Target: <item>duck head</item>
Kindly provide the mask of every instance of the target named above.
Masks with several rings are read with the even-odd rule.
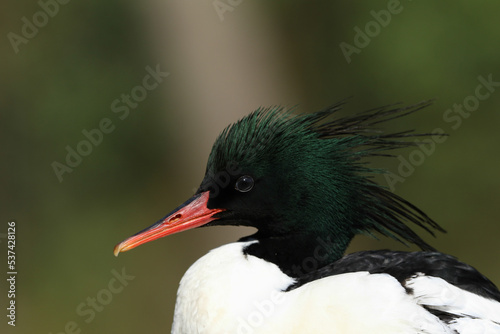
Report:
[[[419,209],[372,180],[373,175],[384,172],[367,165],[367,158],[374,156],[390,156],[390,150],[413,145],[408,139],[417,135],[409,131],[386,134],[375,128],[378,124],[413,112],[427,106],[428,101],[405,108],[389,106],[346,117],[336,117],[342,103],[313,114],[296,115],[279,107],[259,109],[223,130],[213,145],[208,161],[205,175],[195,195],[156,223],[115,246],[115,255],[152,240],[195,227],[218,225],[235,225],[256,227],[257,233],[241,240],[258,240],[246,248],[245,252],[268,260],[287,270],[313,253],[319,244],[328,246],[319,266],[330,263],[340,258],[355,234],[377,232],[405,243],[413,243],[425,250],[433,250],[406,223],[420,226],[432,234],[432,229],[443,230]]]

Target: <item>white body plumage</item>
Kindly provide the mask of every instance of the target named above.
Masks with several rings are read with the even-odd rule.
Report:
[[[418,275],[406,282],[405,286],[413,290],[410,294],[396,279],[387,274],[372,274],[360,272],[331,276],[311,282],[291,291],[283,292],[287,287],[294,283],[294,279],[286,275],[274,264],[253,256],[245,256],[242,251],[248,242],[236,242],[214,249],[194,263],[182,278],[178,292],[172,334],[268,333],[272,334],[287,333],[337,333],[341,334],[360,333],[402,334],[406,333],[445,334],[500,333],[500,304],[456,287],[439,278]],[[422,306],[448,312],[457,316],[455,320],[445,323]]]

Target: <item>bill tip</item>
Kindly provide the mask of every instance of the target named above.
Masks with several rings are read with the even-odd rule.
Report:
[[[117,244],[114,248],[113,252],[115,257],[117,257],[121,251],[121,243],[119,244]]]

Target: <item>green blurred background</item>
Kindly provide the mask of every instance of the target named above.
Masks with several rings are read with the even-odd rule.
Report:
[[[479,75],[500,82],[500,6],[497,2],[447,1],[375,1],[349,2],[313,1],[94,1],[71,1],[65,4],[5,1],[0,12],[2,35],[0,71],[1,148],[2,156],[0,240],[2,270],[6,273],[6,243],[7,221],[17,220],[17,327],[11,328],[2,314],[1,333],[61,333],[79,329],[83,333],[104,333],[169,332],[178,282],[191,263],[211,249],[250,233],[251,229],[235,228],[198,229],[162,239],[114,258],[113,245],[152,223],[192,195],[201,180],[212,141],[225,126],[262,105],[298,105],[301,112],[312,112],[350,96],[345,114],[397,102],[408,104],[435,97],[434,105],[421,112],[384,125],[388,131],[416,129],[425,133],[439,127],[451,135],[402,182],[397,183],[395,192],[416,204],[450,232],[435,239],[427,238],[437,248],[475,266],[498,285],[500,281],[500,229],[499,126],[500,86],[494,89],[460,124],[443,119],[453,104],[473,103]],[[65,163],[67,145],[74,149],[85,138],[81,131],[96,129],[103,118],[109,118],[115,128],[59,182],[51,164],[55,161]],[[170,74],[122,119],[111,109],[112,102],[142,85],[147,65]],[[379,248],[407,249],[395,242],[358,237],[349,251]],[[121,290],[115,281],[115,293],[109,293],[114,270],[133,276]],[[23,25],[36,19],[40,26],[34,37],[23,38]],[[399,160],[376,160],[376,164],[398,174]],[[344,42],[358,48],[348,62],[339,45]],[[89,301],[97,297],[99,309],[90,320]],[[3,313],[7,305],[5,279],[0,282]],[[358,30],[370,29],[369,42],[356,35]],[[406,160],[415,149],[398,152]],[[39,13],[44,5],[54,16]],[[376,23],[375,16],[385,18],[383,25]],[[380,13],[393,9],[390,19]]]

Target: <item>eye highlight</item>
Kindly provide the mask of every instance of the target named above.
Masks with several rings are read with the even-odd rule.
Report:
[[[251,190],[253,188],[254,184],[254,180],[251,176],[245,175],[243,176],[242,176],[236,181],[235,185],[235,189],[241,192],[247,192]]]

